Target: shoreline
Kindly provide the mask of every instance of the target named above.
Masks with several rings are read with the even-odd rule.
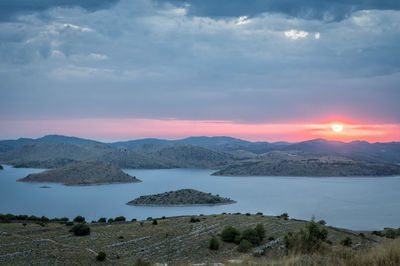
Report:
[[[105,185],[122,184],[126,184],[137,183],[144,182],[138,179],[136,180],[138,181],[126,182],[113,182],[95,183],[88,183],[90,184],[84,183],[77,183],[79,184],[71,183],[67,183],[52,181],[30,181],[19,179],[20,180],[16,180],[16,182],[29,183],[42,183],[47,184],[45,183],[59,184],[65,186],[72,186],[76,187],[85,186],[96,186]]]
[[[133,204],[127,203],[125,204],[129,206],[146,207],[192,207],[211,206],[216,206],[234,204],[238,202],[236,201],[233,201],[224,203],[208,204]]]

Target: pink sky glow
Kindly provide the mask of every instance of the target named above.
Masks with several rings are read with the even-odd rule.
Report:
[[[361,140],[372,142],[400,141],[400,124],[373,124],[342,122],[337,120],[333,121],[315,123],[267,124],[249,124],[224,121],[180,120],[132,119],[66,119],[62,120],[0,120],[0,139],[12,139],[22,137],[40,137],[47,134],[57,134],[87,138],[105,141],[113,141],[146,138],[156,138],[177,139],[192,136],[229,136],[254,141],[286,141],[293,142],[319,138],[344,141]],[[343,131],[338,133],[333,131],[331,127],[333,123],[343,124]]]

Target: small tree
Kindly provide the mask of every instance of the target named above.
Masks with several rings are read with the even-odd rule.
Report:
[[[341,240],[341,244],[344,246],[349,247],[352,245],[352,240],[351,238],[347,236],[346,238],[345,236],[345,238]]]
[[[80,223],[72,227],[71,231],[77,236],[82,236],[89,235],[90,233],[90,227],[88,225]]]
[[[248,241],[254,246],[256,246],[260,244],[261,240],[256,229],[251,228],[244,230],[242,233],[242,240],[244,239]]]
[[[279,218],[283,218],[284,220],[288,220],[289,216],[288,213],[282,213],[279,217]]]
[[[115,218],[114,221],[117,222],[122,222],[126,221],[126,218],[123,216],[119,216]]]
[[[290,250],[305,253],[310,253],[318,251],[322,248],[323,242],[327,240],[328,231],[324,228],[321,229],[318,223],[316,223],[312,218],[311,222],[306,225],[305,228],[300,229],[300,231],[295,233],[291,232],[287,233],[284,238],[284,242],[286,247]]]
[[[98,222],[101,223],[106,223],[106,218],[104,217],[100,217],[102,218],[99,218]]]
[[[106,221],[109,223],[113,223],[114,221],[114,219],[112,218],[110,218]]]
[[[102,251],[100,251],[96,257],[97,260],[100,261],[104,261],[106,258],[106,253]]]
[[[236,236],[240,236],[240,231],[237,229],[231,226],[228,226],[224,228],[221,234],[221,237],[223,241],[228,242],[235,242],[235,238]]]
[[[261,241],[265,238],[265,234],[266,232],[264,226],[261,224],[257,224],[256,228],[255,229]]]
[[[246,239],[242,239],[238,247],[238,251],[243,253],[247,252],[252,248],[252,244],[247,240]]]
[[[158,222],[155,218],[152,223],[153,225],[157,225],[158,223]]]
[[[209,242],[209,249],[212,250],[218,250],[219,248],[219,242],[217,238],[216,237],[212,237]]]
[[[85,223],[85,218],[81,216],[76,216],[73,221],[77,223]]]

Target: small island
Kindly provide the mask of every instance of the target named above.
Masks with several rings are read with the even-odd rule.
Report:
[[[180,190],[167,192],[158,194],[142,196],[138,198],[127,203],[127,205],[140,206],[161,206],[165,207],[182,206],[212,206],[217,205],[232,204],[237,202],[228,198],[221,197],[218,195],[213,195],[210,193],[206,193],[192,189],[182,189]]]
[[[112,164],[107,162],[94,160],[95,161],[86,161],[68,164],[68,165],[61,167],[34,174],[30,174],[24,178],[17,180],[21,182],[39,182],[62,183],[65,185],[72,186],[98,185],[109,184],[128,183],[141,182],[140,180],[127,174]]]

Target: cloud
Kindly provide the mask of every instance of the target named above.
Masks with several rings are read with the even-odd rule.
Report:
[[[400,2],[393,0],[370,0],[366,1],[352,0],[298,0],[294,1],[290,0],[252,0],[251,2],[240,0],[203,0],[199,1],[195,0],[169,0],[170,3],[177,5],[187,6],[189,15],[197,16],[216,17],[222,17],[227,16],[236,17],[243,16],[254,17],[266,13],[278,13],[288,15],[294,17],[306,19],[315,19],[327,21],[340,21],[349,17],[354,13],[361,10],[400,10]],[[160,3],[164,3],[166,0],[156,0]]]
[[[305,38],[307,37],[309,33],[301,30],[300,31],[292,29],[293,30],[291,30],[284,32],[285,36],[290,38],[294,40],[296,40],[300,38]]]
[[[70,7],[52,8],[18,16],[15,20],[0,23],[0,94],[0,119],[77,118],[145,118],[160,119],[172,117],[185,120],[231,120],[243,123],[274,122],[306,120],[311,121],[338,115],[352,117],[357,120],[396,122],[400,121],[399,91],[400,75],[400,55],[398,47],[400,40],[400,12],[393,10],[374,10],[353,12],[346,18],[335,23],[292,17],[277,12],[265,12],[239,19],[243,15],[231,17],[193,15],[190,6],[159,3],[147,0],[122,0],[110,7],[90,12],[82,8]],[[236,23],[252,21],[242,26]],[[322,37],[316,42],[317,32]]]
[[[320,33],[318,32],[317,31],[314,35],[315,39],[318,39],[316,40],[320,39]]]
[[[237,25],[241,25],[249,23],[250,21],[247,16],[243,16],[239,17],[236,23]]]
[[[37,12],[52,8],[59,7],[80,7],[85,9],[89,11],[93,11],[98,10],[104,8],[108,8],[117,3],[120,0],[37,0],[33,1],[29,0],[2,0],[0,3],[0,21],[6,21],[10,20],[15,19],[15,16],[23,14],[29,14],[33,12]]]

